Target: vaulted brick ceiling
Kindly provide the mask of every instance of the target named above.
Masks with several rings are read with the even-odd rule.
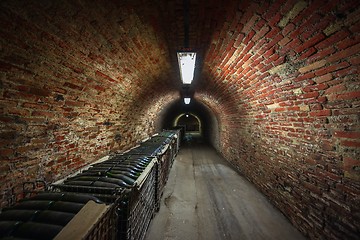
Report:
[[[70,0],[32,1],[1,0],[0,5],[0,97],[2,114],[0,118],[0,152],[3,161],[0,170],[2,204],[6,201],[10,190],[24,180],[44,178],[48,181],[57,180],[111,152],[125,150],[160,129],[182,112],[193,111],[207,124],[205,135],[217,150],[262,190],[289,218],[303,232],[314,238],[319,238],[323,232],[330,238],[342,236],[353,237],[354,229],[359,229],[359,217],[350,213],[358,211],[360,138],[359,113],[359,87],[360,11],[358,1],[332,0],[297,1],[293,0],[262,1],[208,0],[140,0],[76,1]],[[184,14],[184,2],[189,2],[189,48],[195,50],[198,56],[194,82],[190,89],[195,101],[187,109],[181,102],[182,87],[175,53],[185,47]]]

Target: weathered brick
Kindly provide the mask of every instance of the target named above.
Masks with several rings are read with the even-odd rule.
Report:
[[[306,86],[303,90],[304,92],[308,92],[315,91],[324,90],[328,88],[328,85],[326,84],[317,84],[319,85],[314,85]]]
[[[305,81],[303,80],[313,79],[315,77],[315,73],[313,72],[308,72],[310,73],[306,73],[297,77],[295,80],[296,82]]]
[[[82,87],[77,85],[69,82],[67,82],[62,86],[66,87],[76,90],[82,91],[81,90],[84,88]]]
[[[359,148],[360,146],[360,142],[351,141],[345,140],[346,141],[341,141],[340,145],[341,144],[343,146],[350,147],[354,147]]]
[[[25,108],[36,109],[47,110],[51,107],[48,105],[43,104],[31,103],[24,103],[23,106]]]
[[[320,84],[326,82],[327,82],[333,79],[332,75],[330,74],[332,73],[327,73],[327,74],[320,76],[316,78],[315,79],[316,83]]]
[[[356,54],[356,53],[360,51],[360,43],[359,43],[355,45],[347,48],[343,50],[337,52],[329,57],[328,57],[327,61],[332,62],[334,62]]]
[[[7,158],[13,155],[14,154],[14,150],[12,149],[0,149],[0,156],[4,157],[8,157]]]
[[[329,109],[323,109],[325,110],[312,111],[310,112],[310,116],[314,117],[317,116],[331,116],[331,110]]]
[[[360,65],[360,57],[359,56],[355,56],[351,58],[350,59],[349,61],[352,66],[359,65]]]
[[[317,76],[320,76],[336,71],[340,69],[346,68],[350,66],[350,64],[346,62],[341,62],[341,63],[334,65],[333,65],[319,69],[315,72],[316,77]]]
[[[317,69],[324,66],[326,63],[326,61],[324,60],[320,60],[322,61],[318,61],[306,66],[299,69],[300,74],[301,73],[305,73],[312,70]]]
[[[319,50],[308,58],[306,61],[308,62],[306,63],[311,63],[315,61],[317,61],[321,59],[326,59],[327,56],[329,56],[335,52],[336,52],[336,49],[332,46],[330,46],[324,49],[320,50]]]
[[[285,27],[291,19],[295,18],[307,5],[307,2],[303,1],[298,1],[293,7],[290,11],[287,12],[283,19],[282,18],[278,25],[281,27]]]
[[[98,76],[111,82],[116,82],[116,80],[103,73],[99,71],[97,71],[95,72],[96,76]]]
[[[317,43],[324,39],[326,37],[322,34],[318,34],[316,35],[302,44],[302,45],[295,49],[296,52],[299,53],[310,47],[314,46]]]
[[[225,5],[212,0],[191,4],[190,18],[189,41],[189,48],[198,52],[195,82],[189,87],[194,93],[194,110],[204,122],[204,133],[217,150],[269,197],[272,202],[310,239],[352,239],[354,227],[360,223],[353,213],[358,210],[359,174],[357,162],[359,110],[360,102],[357,83],[359,59],[358,52],[359,7],[356,1],[306,1],[286,0],[264,1],[240,1],[231,0]],[[184,37],[182,6],[160,0],[157,6],[133,4],[125,1],[119,5],[112,1],[101,3],[83,0],[81,4],[66,4],[55,11],[48,11],[43,4],[27,3],[26,7],[14,1],[1,3],[7,11],[0,18],[2,51],[0,58],[0,108],[2,112],[0,138],[1,155],[7,155],[6,160],[15,164],[17,175],[5,167],[0,167],[0,171],[6,171],[8,178],[1,174],[0,199],[5,189],[16,186],[16,179],[32,179],[39,175],[55,181],[109,153],[131,147],[177,117],[182,108],[180,104],[181,86],[175,52],[183,47]],[[122,137],[120,141],[115,139],[118,132]]]
[[[67,106],[74,107],[81,107],[85,106],[85,102],[81,101],[65,101],[65,105]]]
[[[345,49],[349,47],[353,46],[359,43],[360,43],[360,37],[358,36],[349,36],[349,37],[344,39],[340,41],[335,45],[337,49]]]
[[[336,131],[334,134],[334,136],[342,138],[351,138],[360,139],[360,132],[348,132],[340,131]]]
[[[239,48],[241,43],[242,43],[243,39],[244,39],[245,35],[244,33],[239,33],[236,38],[236,40],[233,46],[236,48]]]
[[[39,96],[48,96],[50,94],[49,90],[45,89],[30,87],[29,92],[31,94]]]
[[[30,116],[31,112],[29,110],[23,109],[12,108],[8,110],[7,113],[11,115],[23,116],[24,117]]]
[[[315,48],[313,47],[310,48],[306,50],[306,51],[302,53],[298,59],[301,60],[307,59],[315,53],[317,52]]]
[[[360,91],[356,91],[352,92],[349,92],[341,94],[336,95],[332,95],[328,97],[330,101],[331,100],[349,100],[356,99],[360,98]]]
[[[331,94],[338,93],[346,91],[346,88],[344,84],[339,84],[341,85],[336,85],[331,87],[325,91],[326,96],[327,95]]]
[[[315,98],[319,96],[319,92],[310,92],[308,93],[307,93],[297,96],[298,99],[304,99],[311,98]]]
[[[325,48],[330,45],[332,45],[342,40],[343,39],[347,38],[350,34],[348,31],[344,30],[337,32],[336,34],[332,35],[316,45],[315,47],[319,49],[321,49]]]
[[[257,41],[263,37],[270,29],[270,27],[266,25],[263,27],[262,27],[260,31],[258,31],[252,39],[252,40],[256,42]]]

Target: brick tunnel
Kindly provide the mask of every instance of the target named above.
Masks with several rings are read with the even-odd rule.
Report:
[[[20,198],[22,182],[40,179],[50,183],[61,179],[111,153],[124,151],[157,132],[174,126],[175,120],[186,113],[199,119],[201,133],[205,141],[260,190],[289,220],[303,235],[311,239],[356,239],[360,233],[360,92],[359,88],[360,8],[357,0],[311,0],[237,1],[233,0],[83,1],[62,0],[52,1],[33,1],[3,0],[0,4],[1,43],[0,64],[0,102],[1,208],[7,207],[14,197]],[[197,53],[194,81],[186,88],[181,82],[176,52],[186,49]],[[184,95],[192,97],[190,104],[184,105]]]

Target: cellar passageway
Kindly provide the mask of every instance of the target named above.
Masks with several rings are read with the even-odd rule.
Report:
[[[187,121],[189,130],[199,130],[206,144],[210,145],[232,166],[262,192],[303,235],[311,239],[357,239],[360,234],[360,88],[360,6],[358,0],[274,0],[270,1],[248,0],[164,0],[100,1],[68,0],[44,1],[0,0],[0,210],[23,198],[23,182],[43,181],[50,184],[65,178],[98,161],[116,153],[121,153],[133,148],[155,134],[176,126],[176,119],[185,114],[196,116],[199,126]],[[178,54],[186,52],[196,56],[192,82],[188,84],[183,79]],[[241,184],[217,172],[218,183],[227,183],[220,192],[238,190]],[[210,161],[200,155],[194,161],[196,173],[208,173],[211,168],[198,165],[197,161]],[[221,203],[219,195],[206,193],[210,196],[204,200],[208,205]],[[193,185],[207,186],[203,179],[216,178],[195,176]],[[229,224],[238,221],[240,227],[245,226],[236,215],[229,215]],[[184,160],[179,158],[175,170],[182,166]],[[181,154],[196,154],[188,149],[183,149]],[[198,212],[205,211],[198,206]]]
[[[219,150],[220,139],[219,138],[220,128],[217,115],[214,111],[204,104],[197,100],[193,99],[189,105],[185,105],[182,100],[173,101],[172,103],[165,106],[160,112],[157,117],[157,125],[156,127],[157,131],[161,131],[163,129],[169,129],[178,127],[182,127],[187,133],[188,131],[187,137],[191,137],[193,135],[199,136],[199,135],[203,137],[204,142],[208,143],[215,148]]]
[[[224,239],[295,239],[305,239],[287,220],[282,214],[271,205],[268,201],[254,186],[241,176],[222,158],[217,154],[215,150],[193,135],[192,141],[185,143],[175,160],[161,201],[160,211],[154,218],[149,228],[146,239],[150,240],[165,239],[185,239],[189,240],[200,239],[213,240]]]

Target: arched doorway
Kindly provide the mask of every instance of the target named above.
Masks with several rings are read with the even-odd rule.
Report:
[[[188,132],[200,132],[200,125],[198,120],[193,115],[189,114],[185,114],[179,118],[178,123],[177,125],[181,125],[185,126],[185,130]]]
[[[202,127],[201,122],[198,116],[195,115],[190,113],[183,113],[185,114],[181,114],[175,119],[174,126],[181,127],[185,130],[184,133],[184,140],[188,142],[191,141],[195,141],[193,140],[200,141],[202,138]]]
[[[184,126],[186,132],[191,133],[195,133],[199,134],[202,132],[201,129],[202,128],[200,119],[195,115],[191,113],[184,113],[182,114],[181,114],[175,119],[174,126]]]

